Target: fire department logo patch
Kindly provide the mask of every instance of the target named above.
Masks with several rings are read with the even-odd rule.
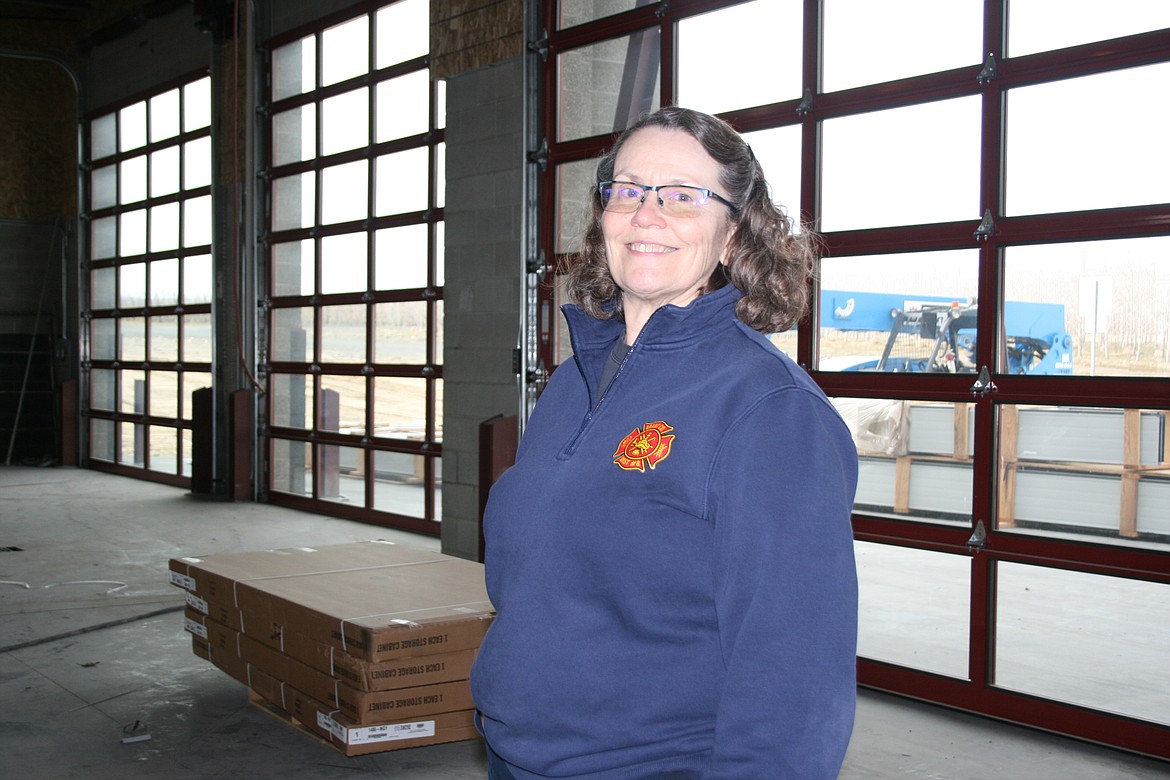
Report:
[[[614,463],[624,470],[644,472],[647,466],[651,469],[669,456],[675,436],[669,433],[675,429],[663,421],[647,422],[640,428],[636,428],[621,441],[614,454]]]

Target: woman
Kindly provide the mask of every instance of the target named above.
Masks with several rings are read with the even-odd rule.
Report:
[[[481,647],[471,680],[493,779],[561,777],[604,779],[677,778],[831,778],[837,776],[851,732],[855,705],[856,585],[850,519],[857,474],[856,452],[847,428],[819,388],[762,334],[788,329],[805,313],[813,255],[808,235],[792,236],[787,218],[773,205],[760,167],[743,139],[721,120],[690,110],[666,107],[630,127],[600,161],[583,256],[568,278],[573,305],[565,306],[575,359],[555,371],[529,422],[514,464],[492,489],[485,522],[487,587],[498,614]]]

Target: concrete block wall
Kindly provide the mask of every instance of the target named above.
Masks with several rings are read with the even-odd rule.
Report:
[[[477,558],[479,532],[478,423],[497,415],[516,415],[519,403],[517,382],[512,370],[512,354],[518,339],[522,257],[522,175],[524,167],[522,57],[452,76],[447,86],[445,261],[444,417],[442,550],[449,554]]]

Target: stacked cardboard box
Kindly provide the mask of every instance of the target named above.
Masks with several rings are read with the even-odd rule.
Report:
[[[476,737],[468,679],[475,653],[494,613],[485,591],[481,564],[388,542],[373,541],[314,548],[296,548],[171,559],[170,582],[186,591],[185,623],[196,655],[207,659],[285,712],[290,720],[322,737],[348,756]]]

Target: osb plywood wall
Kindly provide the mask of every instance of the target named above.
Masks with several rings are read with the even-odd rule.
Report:
[[[49,3],[0,3],[0,93],[0,220],[52,220],[59,217],[70,219],[77,213],[78,117],[78,93],[66,67],[84,83],[84,41],[95,31],[142,5],[141,0],[105,0],[91,8],[57,8]]]
[[[35,220],[69,217],[76,212],[77,143],[76,94],[69,76],[57,65],[49,62],[0,58],[0,135],[3,151],[0,155],[0,219]]]
[[[431,0],[431,77],[441,79],[520,56],[524,50],[523,31],[523,0]]]

